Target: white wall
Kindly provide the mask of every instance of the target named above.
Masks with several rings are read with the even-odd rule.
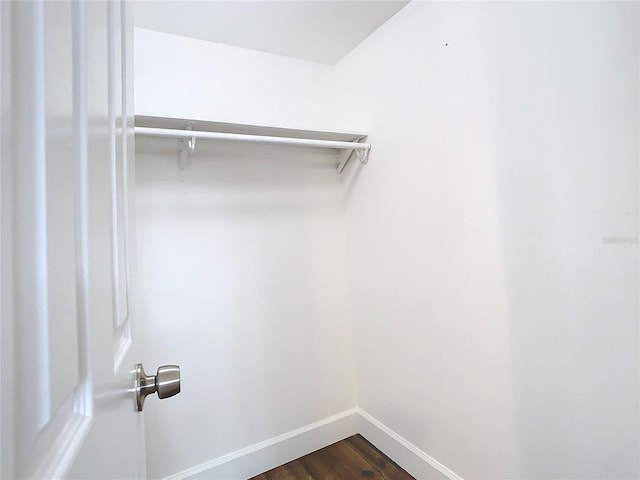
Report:
[[[355,405],[346,278],[349,282],[356,343],[358,406],[464,478],[635,478],[639,476],[638,265],[638,5],[633,3],[411,3],[331,70],[325,66],[145,31],[136,33],[136,112],[142,114],[311,128],[368,129],[373,149],[368,166],[351,165],[338,186],[333,172],[316,167],[326,160],[297,163],[287,154],[278,161],[262,149],[211,144],[198,151],[184,184],[177,182],[176,142],[138,141],[139,241],[146,305],[147,366],[173,362],[183,365],[184,391],[169,402],[147,402],[149,466],[152,477],[175,472]]]
[[[222,122],[263,125],[308,129],[336,129],[331,90],[332,67],[326,65],[220,44],[135,28],[136,65],[135,75],[136,114],[217,121]]]
[[[171,139],[137,139],[137,214],[141,317],[147,372],[166,362],[182,366],[182,393],[168,401],[148,400],[145,405],[149,478],[165,477],[355,407],[353,348],[348,306],[346,243],[340,183],[331,154],[313,151],[199,141],[196,154],[191,157],[184,182],[178,182],[178,143]],[[329,88],[327,68],[306,62],[140,30],[136,32],[136,113],[276,125],[319,126],[324,123],[324,90]]]
[[[346,106],[341,120],[369,131],[373,148],[368,166],[353,166],[344,179],[352,298],[357,346],[358,402],[362,408],[464,478],[637,478],[639,457],[638,334],[638,3],[432,3],[412,2],[337,65],[336,76]],[[631,244],[604,243],[603,237],[631,237]]]

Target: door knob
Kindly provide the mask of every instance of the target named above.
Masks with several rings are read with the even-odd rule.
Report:
[[[157,369],[156,375],[146,375],[142,364],[136,364],[135,381],[136,411],[142,411],[146,396],[156,392],[160,399],[168,398],[177,394],[180,392],[180,367],[176,365],[168,365],[162,366]]]

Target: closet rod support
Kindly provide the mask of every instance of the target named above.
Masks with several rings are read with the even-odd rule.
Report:
[[[338,173],[342,173],[342,172],[355,152],[357,158],[361,161],[362,164],[367,164],[368,160],[369,149],[357,149],[353,148],[355,149],[347,150],[342,156],[337,168]],[[361,142],[367,137],[363,136],[356,139],[357,144],[361,144]]]
[[[184,182],[185,176],[185,170],[189,155],[195,153],[195,144],[196,140],[195,137],[189,138],[185,137],[182,141],[182,146],[180,154],[179,165],[179,180]],[[188,121],[185,127],[185,131],[192,131],[193,123],[194,122]]]

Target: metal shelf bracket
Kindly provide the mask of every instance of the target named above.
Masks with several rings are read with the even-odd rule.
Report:
[[[185,170],[188,160],[190,154],[195,154],[196,141],[196,137],[192,136],[191,138],[183,138],[182,142],[182,146],[180,154],[179,165],[179,180],[184,182],[185,178]],[[189,131],[193,131],[193,122],[189,121],[185,126],[185,130]]]
[[[369,150],[367,149],[350,149],[352,150],[347,150],[341,155],[339,163],[337,169],[338,173],[342,173],[342,172],[348,163],[354,153],[358,159],[362,164],[368,164]],[[366,137],[365,135],[354,140],[358,143],[361,143]]]

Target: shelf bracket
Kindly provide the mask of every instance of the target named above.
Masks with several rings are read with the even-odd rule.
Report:
[[[340,160],[337,169],[338,173],[342,173],[354,153],[358,159],[363,165],[368,163],[369,150],[363,149],[350,149],[352,150],[347,150],[340,156]],[[365,136],[361,136],[356,139],[355,142],[360,143],[367,137]]]
[[[192,136],[191,138],[184,138],[182,141],[182,146],[180,154],[179,165],[179,180],[184,182],[185,178],[185,169],[189,158],[189,154],[195,153],[196,141],[196,137]],[[193,130],[193,122],[189,121],[185,126],[185,130],[189,131]]]

